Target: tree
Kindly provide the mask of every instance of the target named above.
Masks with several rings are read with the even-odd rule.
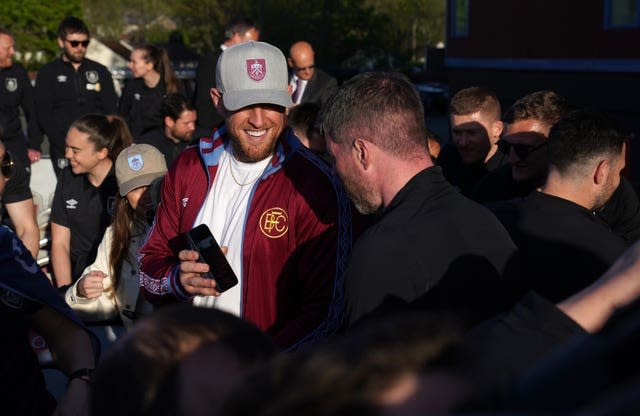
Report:
[[[58,24],[64,17],[73,15],[80,16],[81,12],[80,0],[70,0],[50,2],[44,2],[40,0],[1,0],[0,5],[0,24],[11,32],[14,36],[17,50],[21,52],[15,59],[29,69],[36,69],[44,63],[54,58],[58,53],[59,49],[56,41]],[[36,62],[34,57],[41,51],[41,62]]]

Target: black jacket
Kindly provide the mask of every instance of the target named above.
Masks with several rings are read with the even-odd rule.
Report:
[[[463,196],[445,180],[438,166],[419,172],[400,190],[382,213],[381,218],[366,230],[355,243],[345,276],[345,299],[348,324],[352,324],[365,314],[409,303],[428,310],[461,307],[457,312],[466,313],[463,308],[481,310],[491,302],[492,293],[481,294],[474,290],[501,280],[516,249],[506,230],[489,210]],[[429,297],[431,290],[437,290],[437,296]],[[496,312],[485,310],[489,316]]]
[[[336,91],[338,87],[336,79],[318,68],[316,68],[312,77],[307,83],[300,103],[312,102],[322,106],[331,95]]]

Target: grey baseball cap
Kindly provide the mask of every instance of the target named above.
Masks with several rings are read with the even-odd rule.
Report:
[[[283,54],[278,48],[267,43],[250,41],[229,47],[220,56],[217,64],[216,75],[216,87],[221,94],[224,106],[227,110],[234,111],[247,106],[257,104],[272,104],[285,107],[292,106],[292,101],[288,91],[288,74],[286,60]]]

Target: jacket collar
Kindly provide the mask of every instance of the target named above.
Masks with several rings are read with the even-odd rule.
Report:
[[[225,123],[213,130],[210,136],[199,139],[199,151],[202,159],[207,167],[216,166],[219,164],[220,158],[226,146],[230,146],[229,140]],[[273,173],[281,168],[287,161],[302,145],[289,127],[285,127],[281,135],[277,140],[275,151],[270,164],[266,170],[263,178]]]

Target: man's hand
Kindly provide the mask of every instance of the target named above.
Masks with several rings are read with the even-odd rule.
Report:
[[[77,289],[78,295],[85,298],[92,299],[100,297],[104,289],[103,280],[107,275],[101,271],[91,271],[83,276],[81,280],[78,282]]]
[[[41,158],[41,152],[33,149],[28,149],[28,157],[31,163],[34,163],[40,160]]]
[[[199,256],[197,252],[192,250],[183,250],[179,252],[180,266],[180,282],[188,294],[192,296],[218,296],[221,294],[215,290],[216,284],[215,280],[206,277],[203,275],[209,271],[209,266],[205,263],[197,262]]]

